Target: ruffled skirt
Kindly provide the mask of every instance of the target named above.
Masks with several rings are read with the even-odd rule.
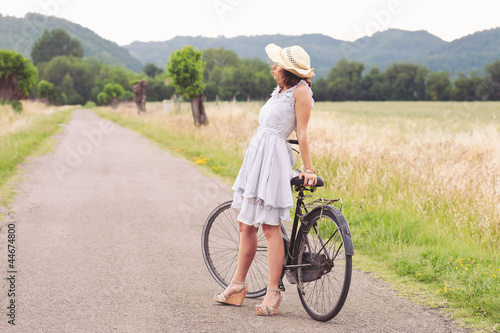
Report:
[[[237,221],[258,227],[262,224],[279,225],[281,220],[290,221],[290,210],[293,206],[292,189],[290,183],[292,176],[292,168],[295,163],[290,145],[278,134],[259,128],[250,141],[242,166],[233,186],[234,194],[232,207],[240,210]]]

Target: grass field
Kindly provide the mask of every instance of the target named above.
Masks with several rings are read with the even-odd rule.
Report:
[[[326,197],[343,197],[344,212],[350,224],[356,251],[355,264],[363,269],[375,271],[414,299],[439,307],[447,308],[453,317],[481,329],[492,331],[500,327],[500,179],[500,103],[394,102],[356,102],[334,103],[316,103],[309,128],[314,165],[326,182],[325,189],[317,192]],[[145,135],[165,148],[205,167],[231,184],[236,176],[248,143],[258,124],[258,113],[262,102],[223,103],[206,103],[209,127],[195,128],[188,104],[182,105],[180,114],[162,112],[161,104],[148,104],[148,114],[137,116],[135,106],[123,105],[116,110],[100,108],[97,113]]]
[[[41,103],[23,101],[24,112],[19,113],[13,111],[10,106],[4,105],[0,105],[0,206],[6,206],[12,195],[12,186],[7,184],[18,171],[18,165],[24,161],[28,156],[32,155],[36,152],[40,152],[41,147],[47,144],[47,139],[53,134],[62,129],[59,124],[64,123],[69,121],[71,108],[65,107],[48,107]]]

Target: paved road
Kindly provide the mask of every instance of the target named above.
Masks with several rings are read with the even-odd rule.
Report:
[[[220,289],[208,272],[201,257],[200,237],[203,221],[215,205],[233,197],[229,187],[203,175],[196,167],[161,150],[137,134],[106,121],[87,110],[76,110],[62,135],[58,137],[60,143],[53,153],[32,159],[25,166],[26,174],[14,203],[10,222],[15,224],[16,261],[15,266],[15,297],[7,297],[10,281],[2,278],[0,332],[287,332],[466,332],[437,312],[397,297],[390,287],[362,272],[354,272],[350,295],[342,312],[332,321],[325,323],[315,322],[307,316],[294,289],[289,285],[278,316],[271,318],[255,317],[253,309],[258,300],[247,299],[241,309],[213,304],[212,295]],[[9,220],[0,225],[0,271],[8,277],[6,240]],[[15,301],[15,326],[9,325],[6,309],[11,299]]]

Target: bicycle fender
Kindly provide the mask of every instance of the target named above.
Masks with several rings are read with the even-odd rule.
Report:
[[[345,246],[345,251],[347,255],[354,255],[354,248],[350,231],[348,224],[345,218],[342,214],[337,208],[329,206],[318,206],[313,209],[305,216],[306,220],[308,216],[310,216],[318,211],[324,210],[328,210],[332,213],[339,224],[340,230],[345,237],[344,248]]]

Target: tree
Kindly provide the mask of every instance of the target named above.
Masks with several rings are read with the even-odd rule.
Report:
[[[481,84],[481,78],[477,74],[477,70],[470,73],[469,77],[466,77],[463,73],[459,73],[458,78],[454,82],[454,88],[452,92],[452,99],[459,101],[467,101],[476,100],[480,99],[478,88]]]
[[[427,68],[423,66],[418,65],[417,74],[415,78],[416,92],[416,99],[421,100],[426,100],[427,98],[427,80],[430,70]]]
[[[133,92],[129,91],[124,91],[124,94],[121,96],[120,101],[129,102],[134,101],[135,96]]]
[[[0,99],[7,101],[17,102],[22,99],[26,98],[29,94],[30,90],[36,85],[38,74],[37,68],[27,59],[20,54],[12,51],[0,50]]]
[[[425,86],[428,69],[417,64],[403,63],[394,63],[386,69],[383,75],[384,87],[384,94],[391,100],[425,100]]]
[[[104,92],[100,92],[97,96],[97,103],[100,105],[106,105],[110,103],[110,99],[108,95]]]
[[[206,63],[204,73],[204,79],[206,83],[213,69],[217,67],[220,68],[231,66],[236,66],[241,63],[237,53],[232,50],[228,50],[223,47],[218,48],[220,49],[208,49],[203,51],[203,59]]]
[[[360,84],[361,89],[360,96],[361,100],[375,101],[379,101],[384,99],[383,92],[383,79],[378,67],[371,68],[369,73],[362,78]]]
[[[54,85],[51,83],[44,80],[42,80],[38,83],[37,88],[37,93],[39,97],[45,100],[45,104],[49,105],[50,103],[50,95],[53,93],[54,89]]]
[[[106,84],[103,91],[106,95],[108,98],[106,100],[110,102],[113,109],[116,108],[119,102],[120,98],[124,93],[124,91],[123,87],[119,84],[107,83],[109,84]],[[98,97],[99,99],[99,94]]]
[[[71,75],[70,73],[66,73],[66,74],[61,82],[59,87],[62,93],[66,95],[69,101],[70,99],[72,105],[73,104],[81,104],[81,105],[85,104],[85,100],[82,95],[78,93],[75,89],[75,81]]]
[[[170,99],[175,92],[175,88],[171,86],[167,86],[165,83],[166,79],[166,74],[160,74],[154,78],[150,78],[146,79],[147,85],[147,101],[162,101],[166,99]]]
[[[449,100],[451,95],[452,85],[450,79],[450,73],[439,71],[437,72],[433,72],[429,74],[427,85],[427,92],[431,100],[435,101],[439,100],[440,101],[445,101]]]
[[[500,60],[497,60],[489,65],[485,66],[486,79],[483,85],[484,87],[483,89],[489,100],[493,100],[496,101],[500,100]]]
[[[248,59],[248,58],[241,60],[234,51],[221,48],[217,49],[208,49],[203,51],[203,59],[206,63],[204,74],[204,81],[206,84],[204,95],[207,100],[231,100],[234,98],[241,101],[250,99],[267,99],[276,84],[271,74],[271,70],[268,63],[258,58]]]
[[[40,72],[40,78],[45,80],[54,84],[55,88],[65,94],[69,104],[84,104],[91,99],[93,88],[95,85],[95,78],[88,64],[79,58],[62,56],[51,59],[48,63],[42,63],[38,65]],[[102,91],[103,87],[98,91]]]
[[[203,76],[205,63],[202,58],[202,52],[192,46],[186,46],[181,50],[171,53],[171,56],[166,66],[168,74],[172,84],[176,89],[176,93],[182,94],[187,99],[191,100],[191,106],[193,114],[194,122],[196,126],[207,125],[208,123],[203,103],[203,94],[205,86],[203,82]]]
[[[37,96],[45,100],[45,104],[62,105],[66,104],[67,99],[65,94],[60,92],[53,84],[42,79],[37,86]]]
[[[330,100],[329,96],[328,95],[329,91],[328,90],[328,82],[323,78],[318,78],[314,83],[314,100],[317,101],[326,101]]]
[[[339,101],[352,100],[358,100],[360,96],[361,81],[362,73],[364,69],[364,64],[356,61],[349,61],[345,59],[340,59],[335,67],[331,68],[327,79],[330,91],[332,91],[335,100]]]
[[[55,29],[51,31],[45,30],[43,35],[33,44],[31,54],[34,64],[38,64],[43,62],[47,62],[58,56],[66,56],[82,58],[84,54],[84,50],[79,40],[73,39],[64,29]]]
[[[158,75],[162,74],[165,71],[161,68],[156,66],[155,64],[151,63],[146,63],[143,68],[143,72],[149,77],[154,78]]]
[[[141,77],[137,74],[127,70],[125,68],[118,66],[111,66],[101,63],[97,64],[89,62],[86,58],[85,63],[89,66],[91,74],[95,79],[95,83],[90,93],[89,98],[95,99],[98,93],[102,92],[104,90],[104,86],[109,83],[117,83],[121,85],[125,90],[131,90],[131,81],[137,81]]]
[[[132,85],[132,90],[134,93],[134,98],[138,109],[138,113],[147,111],[145,106],[147,98],[146,93],[146,88],[148,84],[144,79]]]
[[[260,91],[259,82],[265,85],[265,79],[260,75],[256,75],[260,72],[255,73],[254,67],[243,64],[238,64],[240,65],[227,67],[222,70],[220,84],[220,94],[222,99],[229,100],[235,99],[242,101],[247,100],[249,96],[259,97]],[[267,95],[270,94],[271,89],[267,89]]]
[[[392,89],[393,93],[393,99],[398,100],[416,100],[416,93],[415,82],[414,77],[410,74],[406,72],[402,72],[397,74],[396,79],[394,82]]]

